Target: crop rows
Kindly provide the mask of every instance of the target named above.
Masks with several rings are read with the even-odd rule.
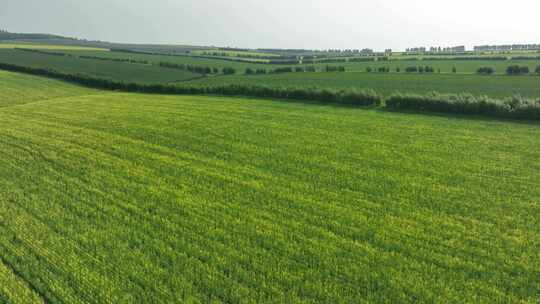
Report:
[[[80,96],[61,96],[43,102],[0,108],[0,278],[8,278],[9,284],[0,286],[0,300],[10,295],[23,302],[23,294],[49,303],[184,302],[250,303],[271,302],[461,302],[473,299],[477,302],[533,302],[539,298],[540,283],[538,279],[540,235],[537,199],[540,195],[538,125],[530,124],[394,113],[378,111],[231,98],[106,93],[89,95],[81,91]],[[0,95],[0,104],[11,98],[7,95]]]

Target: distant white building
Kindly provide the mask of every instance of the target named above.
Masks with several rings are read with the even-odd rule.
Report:
[[[475,46],[474,49],[476,51],[511,51],[536,50],[540,50],[540,44],[514,44],[512,45],[487,45]]]

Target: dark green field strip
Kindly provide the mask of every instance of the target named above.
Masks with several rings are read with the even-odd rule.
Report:
[[[56,81],[47,78],[0,71],[0,108],[9,106],[22,104],[39,101],[45,101],[52,98],[85,95],[102,93],[99,91],[90,89]]]
[[[251,67],[263,67],[270,68],[278,65],[257,64],[253,63],[239,62],[208,58],[202,58],[182,56],[173,56],[161,55],[143,54],[118,52],[88,51],[64,51],[64,53],[76,56],[92,56],[115,59],[125,59],[127,58],[140,61],[142,60],[147,61],[150,63],[158,64],[161,62],[166,62],[180,64],[201,66],[214,68],[213,67],[221,68],[228,67],[233,67],[243,73],[246,68]]]
[[[18,50],[0,49],[0,62],[20,65],[37,68],[48,68],[64,73],[79,74],[118,81],[144,83],[166,83],[187,80],[202,76],[201,75],[178,69],[170,69],[162,68],[157,66],[141,64],[133,64],[118,62],[77,58],[73,57],[59,56],[55,56]]]
[[[538,299],[540,259],[539,186],[539,125],[405,114],[264,101],[208,97],[168,97],[152,95],[108,94],[61,99],[0,110],[0,228],[0,255],[52,302],[150,302],[182,300],[229,302],[411,302],[466,302],[534,302]]]
[[[461,93],[465,92],[478,95],[487,95],[493,97],[509,97],[517,94],[527,97],[540,97],[540,77],[534,76],[513,77],[509,76],[448,75],[439,74],[429,75],[407,74],[373,74],[352,72],[350,73],[292,73],[276,75],[251,76],[241,75],[213,78],[208,78],[192,81],[193,84],[210,85],[245,84],[290,87],[345,88],[369,88],[386,95],[398,92],[423,94],[435,91],[442,93]]]

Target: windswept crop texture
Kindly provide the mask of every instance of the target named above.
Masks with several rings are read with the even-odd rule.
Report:
[[[128,82],[147,83],[167,83],[187,80],[200,77],[200,74],[192,73],[188,71],[176,69],[167,69],[156,66],[145,64],[132,64],[119,62],[85,59],[63,56],[56,56],[14,49],[0,49],[0,62],[16,64],[36,68],[49,68],[61,72],[71,74],[80,74],[100,78]]]
[[[0,302],[17,303],[191,302],[196,303],[309,303],[416,302],[537,303],[540,298],[540,162],[540,128],[538,124],[447,116],[430,116],[267,100],[209,97],[147,95],[93,91],[46,79],[49,92],[35,85],[37,78],[4,72],[0,76],[0,160]],[[26,92],[16,88],[27,79]],[[20,94],[26,94],[28,103],[13,102],[24,99]]]

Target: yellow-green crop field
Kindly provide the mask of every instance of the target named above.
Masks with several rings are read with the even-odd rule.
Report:
[[[269,100],[207,96],[165,96],[98,91],[31,76],[0,71],[0,303],[539,303],[540,291],[540,124],[444,115],[428,115]]]

